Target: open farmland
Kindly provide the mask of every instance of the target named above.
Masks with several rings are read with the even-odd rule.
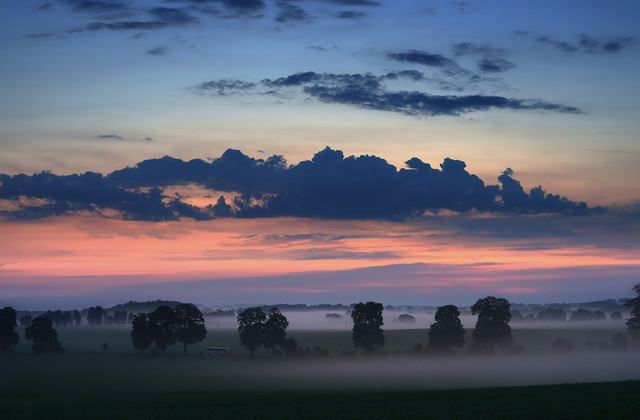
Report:
[[[541,418],[633,418],[630,414],[640,412],[640,353],[636,346],[621,352],[599,350],[589,351],[583,346],[585,340],[599,341],[612,336],[618,330],[609,328],[547,329],[514,329],[514,339],[528,351],[521,355],[512,355],[507,352],[490,356],[457,355],[449,357],[407,356],[403,350],[426,341],[424,329],[386,331],[385,353],[374,356],[340,356],[341,350],[352,350],[350,331],[289,331],[303,346],[328,348],[331,357],[277,358],[262,350],[252,359],[241,346],[234,330],[210,330],[205,342],[190,347],[188,356],[183,356],[179,345],[171,346],[165,355],[139,354],[131,347],[128,328],[59,328],[61,342],[67,351],[63,354],[39,355],[30,353],[27,341],[22,340],[12,353],[0,355],[1,387],[0,418],[49,418],[53,415],[63,418],[175,418],[179,417],[208,418],[215,416],[226,418],[351,418],[358,417],[417,418],[432,415],[439,418]],[[576,351],[564,355],[550,354],[549,345],[558,336],[575,340]],[[197,354],[204,345],[222,345],[232,348],[232,357],[208,357]],[[103,353],[102,342],[108,342],[108,350]]]

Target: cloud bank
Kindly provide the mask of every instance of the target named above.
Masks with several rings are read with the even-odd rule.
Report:
[[[312,159],[288,166],[283,156],[274,155],[266,159],[254,159],[233,148],[209,163],[199,159],[185,161],[167,156],[143,161],[134,166],[115,171],[105,176],[92,172],[62,176],[44,172],[32,175],[0,175],[0,214],[11,219],[29,219],[71,214],[89,214],[133,220],[159,221],[186,218],[201,220],[223,217],[253,218],[260,217],[299,217],[323,219],[352,219],[403,220],[446,211],[463,213],[475,211],[496,214],[538,214],[587,215],[604,209],[588,207],[585,202],[575,202],[565,197],[547,193],[539,186],[527,192],[513,176],[513,170],[507,169],[498,177],[499,185],[486,185],[479,177],[468,172],[464,161],[446,158],[437,169],[415,157],[406,161],[406,167],[399,170],[378,156],[346,156],[340,151],[328,147],[314,155]],[[210,192],[208,206],[195,206],[179,194],[164,193],[168,187],[178,187],[195,183]]]

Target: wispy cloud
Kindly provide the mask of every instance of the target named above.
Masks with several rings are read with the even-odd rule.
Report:
[[[406,71],[394,72],[379,76],[368,73],[364,74],[344,74],[318,73],[310,71],[297,73],[276,79],[263,79],[259,84],[235,80],[214,80],[198,84],[192,88],[196,93],[223,96],[245,93],[261,86],[276,92],[282,89],[301,87],[303,93],[323,103],[347,105],[364,109],[393,112],[420,117],[424,116],[459,115],[471,112],[486,111],[492,109],[508,109],[516,111],[547,111],[571,114],[579,114],[583,113],[579,108],[533,99],[519,99],[485,95],[436,95],[421,91],[392,91],[384,83],[401,77],[415,82],[427,80],[419,71]],[[446,65],[447,61],[436,57],[433,62]]]

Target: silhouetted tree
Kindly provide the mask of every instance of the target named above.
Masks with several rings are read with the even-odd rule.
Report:
[[[604,312],[597,310],[592,313],[592,319],[594,320],[601,321],[606,320],[606,316]]]
[[[127,323],[127,311],[125,310],[116,310],[113,315],[113,323],[117,325],[123,325]]]
[[[149,314],[144,312],[136,315],[135,314],[132,320],[132,324],[131,337],[133,342],[133,346],[137,351],[138,349],[142,355],[144,350],[148,349],[154,341],[153,330],[149,320]]]
[[[503,347],[509,347],[513,342],[509,322],[511,319],[510,305],[509,301],[503,298],[497,298],[493,296],[489,296],[484,298],[479,299],[471,308],[473,315],[478,315],[478,319],[475,326],[472,337],[475,351],[485,346],[488,352],[493,352],[496,345]]]
[[[26,314],[21,317],[20,318],[20,324],[22,327],[26,327],[30,325],[31,325],[33,318],[30,314]]]
[[[71,312],[67,311],[56,310],[54,311],[48,310],[43,316],[49,318],[54,326],[67,326],[72,324],[72,317]]]
[[[51,320],[46,317],[41,316],[34,318],[31,325],[25,329],[25,338],[28,340],[33,340],[32,349],[34,353],[56,353],[64,351],[57,337],[57,331],[52,326]]]
[[[569,318],[570,321],[585,321],[592,320],[592,315],[591,311],[581,308],[572,312],[572,313]]]
[[[428,334],[429,341],[426,349],[431,352],[442,352],[446,353],[451,351],[452,347],[462,347],[465,342],[464,338],[465,332],[459,316],[460,314],[457,306],[453,305],[447,305],[439,307],[435,315],[435,322],[430,325],[430,330]]]
[[[400,314],[397,320],[398,322],[407,323],[415,323],[416,320],[415,317],[409,314]]]
[[[187,345],[196,343],[205,339],[207,332],[202,312],[193,304],[180,304],[175,307],[174,312],[177,336],[177,341],[183,343],[185,355],[187,351]]]
[[[149,318],[156,347],[164,354],[168,346],[176,343],[178,339],[176,318],[174,310],[171,307],[164,305],[158,307],[149,314]]]
[[[383,313],[383,304],[370,301],[366,303],[360,302],[353,307],[351,315],[353,321],[352,338],[355,348],[362,347],[366,354],[370,354],[379,347],[383,347],[385,343],[382,327],[384,325],[382,311]]]
[[[548,308],[539,312],[537,316],[537,320],[542,321],[556,321],[554,322],[562,321],[566,321],[567,317],[566,312],[561,308]]]
[[[619,311],[615,311],[610,314],[610,320],[621,320],[623,319],[622,315]]]
[[[74,321],[76,326],[79,326],[81,323],[82,318],[80,313],[78,310],[74,310],[72,313],[72,317]]]
[[[16,345],[19,340],[19,336],[15,330],[17,326],[16,317],[17,319],[17,312],[11,307],[5,307],[0,310],[0,351],[5,352],[12,346]]]
[[[95,307],[90,307],[88,310],[87,321],[89,325],[103,325],[104,319],[106,313],[104,309],[100,305]]]
[[[239,338],[242,345],[247,348],[252,356],[257,348],[264,343],[264,326],[267,316],[261,308],[257,307],[250,307],[239,312],[237,316]]]
[[[633,287],[634,292],[636,293],[636,297],[631,299],[625,303],[625,306],[629,307],[631,310],[630,318],[626,322],[628,333],[631,339],[635,341],[640,339],[640,284],[638,284]]]
[[[512,316],[512,322],[522,322],[526,321],[526,319],[524,315],[518,310],[517,309],[513,309],[511,310]]]
[[[271,307],[268,313],[266,321],[263,328],[264,340],[264,347],[271,350],[275,354],[277,345],[282,348],[283,346],[286,335],[286,329],[290,323],[287,319],[280,311],[277,307]]]

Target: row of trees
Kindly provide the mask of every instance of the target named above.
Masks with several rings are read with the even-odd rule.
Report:
[[[205,339],[207,332],[202,312],[194,304],[181,304],[173,308],[166,305],[160,306],[150,313],[142,312],[133,316],[131,335],[134,348],[142,353],[154,343],[157,349],[164,353],[167,347],[178,342],[183,343],[185,355],[188,345],[196,343]]]
[[[471,351],[479,353],[488,353],[493,352],[496,346],[507,347],[513,343],[509,322],[511,318],[510,304],[507,299],[488,296],[477,301],[471,308],[473,315],[478,315],[478,319],[472,335]],[[351,315],[353,322],[352,338],[355,348],[361,347],[368,355],[384,345],[382,304],[375,302],[357,303],[353,308]],[[426,350],[436,353],[449,353],[453,348],[462,347],[465,343],[464,337],[465,333],[460,317],[459,309],[454,305],[446,305],[438,308],[435,317],[435,322],[431,324],[428,334],[429,342]]]
[[[57,331],[53,328],[51,318],[44,316],[40,316],[31,320],[30,325],[25,328],[25,339],[33,341],[32,350],[36,353],[53,353],[62,352],[63,348],[58,340]],[[5,352],[12,346],[16,345],[19,341],[19,336],[15,329],[17,325],[16,319],[17,315],[16,311],[10,307],[6,307],[0,310],[0,351]]]

